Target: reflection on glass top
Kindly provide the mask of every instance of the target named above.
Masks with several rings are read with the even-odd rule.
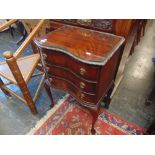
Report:
[[[124,38],[106,33],[76,27],[72,26],[64,26],[48,34],[36,39],[36,41],[37,45],[43,48],[54,49],[67,53],[80,59],[86,60],[87,61],[102,62],[109,58],[120,46],[124,41]]]

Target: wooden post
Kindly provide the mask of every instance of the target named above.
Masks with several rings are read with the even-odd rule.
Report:
[[[16,61],[16,59],[11,52],[7,51],[6,53],[5,51],[3,55],[6,59],[6,61],[16,81],[26,101],[28,106],[29,106],[30,109],[33,114],[36,114],[37,112],[34,101],[33,100],[28,89],[25,81],[20,70]]]
[[[17,19],[12,19],[2,25],[0,27],[0,31],[4,30],[6,28],[17,21]]]
[[[17,50],[14,54],[14,57],[17,58],[19,57],[26,48],[31,42],[35,36],[38,32],[39,30],[42,26],[45,20],[46,19],[42,19],[42,21],[41,19],[37,25],[33,30],[22,44]]]

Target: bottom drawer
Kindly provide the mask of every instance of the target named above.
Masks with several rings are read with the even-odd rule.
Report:
[[[96,97],[96,95],[94,94],[88,94],[81,91],[72,83],[71,82],[59,77],[54,76],[50,76],[49,74],[49,77],[52,78],[51,82],[52,86],[56,88],[67,92],[78,100],[81,104],[89,106],[94,105],[96,105],[95,101]]]

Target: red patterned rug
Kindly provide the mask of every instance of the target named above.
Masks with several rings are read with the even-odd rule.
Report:
[[[92,118],[91,114],[89,112],[86,108],[80,106],[76,100],[72,97],[71,96],[67,96],[62,100],[53,108],[49,111],[48,111],[47,115],[40,120],[37,124],[35,128],[31,129],[31,131],[27,134],[40,135],[89,135],[90,133]],[[144,129],[130,122],[128,122],[117,116],[104,109],[102,109],[97,121],[96,122],[95,126],[96,134],[101,135],[130,135],[128,134],[135,135],[143,135],[145,131]]]

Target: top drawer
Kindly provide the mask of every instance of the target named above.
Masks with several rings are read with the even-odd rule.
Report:
[[[54,50],[43,49],[42,51],[46,56],[44,58],[45,62],[49,64],[55,65],[67,68],[70,72],[72,72],[78,76],[80,76],[80,77],[89,81],[91,81],[96,82],[98,79],[100,68],[100,66],[96,66],[83,63],[75,59],[68,55],[61,52],[53,51]]]

